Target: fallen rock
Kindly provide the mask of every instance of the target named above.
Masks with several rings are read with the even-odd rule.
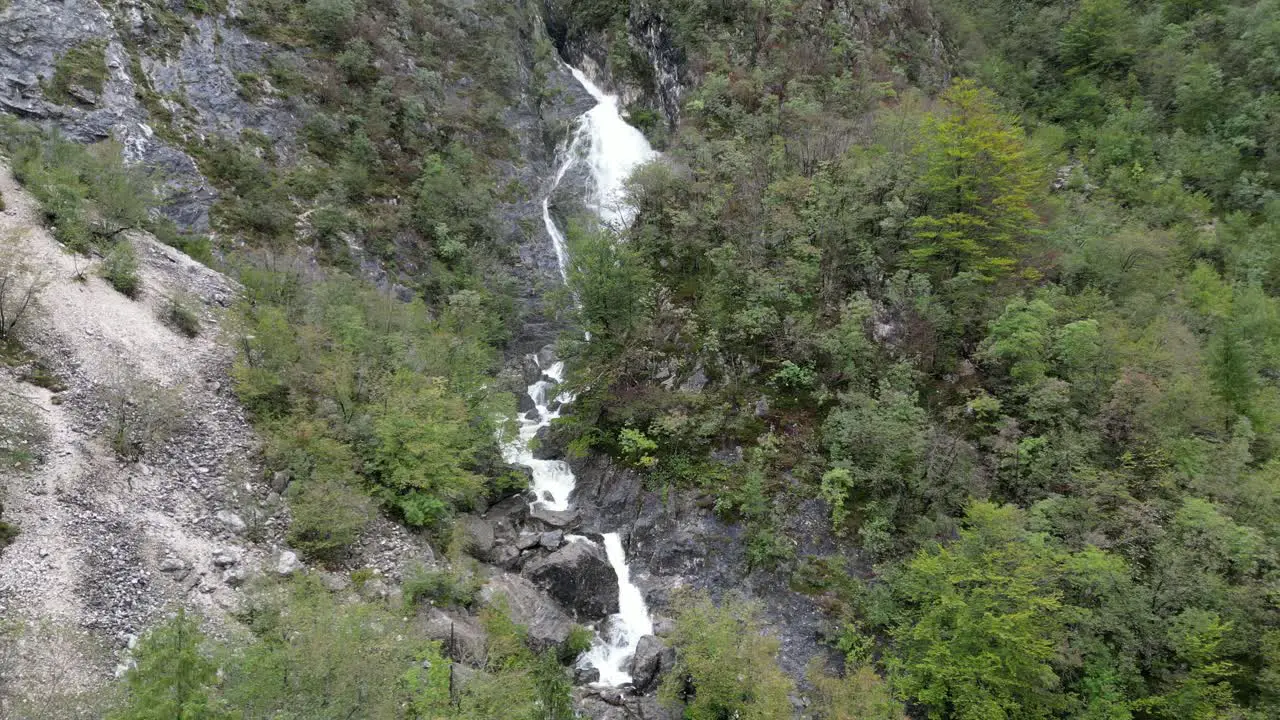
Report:
[[[491,523],[483,518],[472,515],[460,517],[460,524],[467,536],[471,551],[478,557],[482,559],[487,558],[495,543],[494,529]]]
[[[600,672],[597,668],[591,667],[579,667],[574,669],[573,679],[575,685],[585,685],[599,681],[600,676]]]
[[[158,568],[162,572],[177,572],[185,569],[186,565],[182,560],[174,557],[167,557],[160,561]]]
[[[663,706],[656,696],[634,696],[617,689],[605,688],[581,687],[574,690],[575,707],[581,718],[593,720],[678,720],[683,717],[683,708],[670,708]]]
[[[521,576],[508,573],[499,573],[489,580],[481,590],[481,599],[488,605],[505,601],[506,608],[512,620],[527,627],[531,642],[538,651],[565,642],[575,623],[560,607],[553,598],[540,590],[529,580]]]
[[[225,549],[221,549],[214,552],[212,556],[212,562],[216,567],[223,568],[235,565],[238,561],[238,557],[236,553]]]
[[[521,553],[515,546],[503,544],[496,547],[489,553],[488,561],[492,564],[510,570],[516,568],[519,564]]]
[[[526,533],[520,535],[517,539],[515,545],[521,551],[531,549],[540,545],[541,539],[541,534],[535,533]]]
[[[633,657],[630,672],[633,679],[633,685],[637,692],[643,693],[656,688],[662,674],[673,668],[675,663],[675,655],[673,650],[667,647],[663,641],[652,635],[646,635],[639,640]]]
[[[460,662],[478,664],[483,662],[486,656],[488,637],[486,632],[476,619],[464,613],[456,613],[429,606],[424,612],[421,621],[424,634],[429,638],[441,642],[446,655]]]
[[[247,579],[247,572],[241,568],[232,567],[224,571],[222,578],[224,583],[233,588],[241,587]]]
[[[304,569],[305,567],[294,552],[290,551],[285,551],[281,553],[276,565],[276,571],[279,576],[288,576]]]
[[[596,620],[619,611],[617,577],[600,545],[584,540],[569,543],[547,556],[536,558],[525,565],[523,574],[569,609],[579,620]]]
[[[577,521],[579,516],[576,510],[557,511],[548,509],[543,505],[539,504],[532,508],[529,512],[529,517],[542,522],[549,526],[556,528],[564,528]]]
[[[538,542],[543,548],[550,550],[557,550],[564,542],[564,533],[561,529],[542,533],[539,537]]]
[[[216,519],[233,532],[238,533],[244,532],[247,526],[243,519],[237,514],[229,510],[223,510],[216,513]]]

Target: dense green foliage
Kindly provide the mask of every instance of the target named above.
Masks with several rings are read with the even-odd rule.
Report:
[[[807,693],[821,718],[1259,719],[1280,715],[1280,620],[1275,601],[1280,524],[1280,256],[1280,5],[1274,0],[972,0],[907,4],[788,0],[647,2],[668,23],[688,84],[679,124],[666,130],[633,108],[667,154],[631,179],[636,223],[615,235],[584,224],[569,232],[576,322],[562,344],[578,401],[561,423],[576,449],[607,452],[655,486],[708,494],[721,517],[742,525],[751,570],[786,574],[830,611],[829,641],[846,659],[840,678],[815,670]],[[266,77],[240,76],[244,98],[298,99],[311,109],[296,156],[281,160],[265,136],[200,140],[179,122],[162,131],[186,141],[223,194],[214,223],[259,251],[241,258],[247,297],[239,312],[237,390],[268,436],[267,463],[290,480],[291,542],[323,561],[340,562],[378,504],[409,524],[446,533],[450,516],[520,484],[497,462],[494,418],[513,409],[490,376],[516,319],[493,208],[526,192],[500,180],[515,151],[500,113],[515,103],[519,66],[505,38],[534,17],[526,5],[493,1],[248,0],[237,22],[284,47]],[[484,611],[491,640],[483,672],[459,694],[440,694],[441,649],[405,633],[385,609],[305,594],[260,610],[254,640],[219,659],[220,677],[191,649],[195,632],[170,625],[141,645],[128,705],[314,717],[564,717],[566,679],[552,657],[534,654],[501,611]],[[662,691],[692,718],[786,717],[795,686],[774,664],[778,645],[751,604],[694,597],[674,605],[677,664]],[[112,158],[6,130],[5,149],[68,246],[100,249],[146,216],[131,199],[138,185]],[[552,32],[569,44],[604,38],[612,71],[645,85],[654,71],[626,39],[633,4],[614,0],[555,0]],[[293,258],[299,244],[336,267],[363,252],[416,279],[411,302]],[[813,498],[825,502],[837,558],[803,558],[787,533],[788,511]],[[458,566],[411,577],[409,600],[475,608],[474,577]],[[536,64],[552,62],[551,48],[536,46]]]
[[[149,212],[160,203],[153,181],[138,168],[123,164],[119,143],[108,141],[85,147],[17,121],[9,116],[0,116],[0,145],[15,176],[36,198],[56,238],[74,251],[108,253],[120,239],[121,234],[130,230],[147,230],[163,242],[174,246],[203,261],[209,261],[208,240],[179,232],[170,220]]]
[[[670,639],[679,650],[679,664],[664,682],[662,693],[669,702],[685,698],[685,716],[691,720],[715,720],[728,717],[757,720],[781,717],[787,713],[788,693],[793,689],[792,682],[777,667],[775,659],[778,649],[777,640],[763,634],[758,608],[742,599],[731,598],[718,607],[706,596],[691,596],[678,601],[675,628]]]
[[[356,717],[380,720],[489,720],[500,717],[516,720],[568,720],[568,677],[552,651],[540,656],[528,648],[524,628],[511,622],[499,606],[482,612],[489,642],[481,671],[460,669],[444,656],[441,644],[424,638],[410,621],[377,602],[339,602],[313,579],[303,578],[282,586],[265,586],[256,590],[246,618],[253,636],[237,641],[211,642],[193,620],[181,613],[144,635],[133,652],[134,665],[125,676],[125,697],[111,720],[229,720],[233,718],[340,720]]]
[[[839,3],[784,2],[675,4],[669,14],[695,80],[665,162],[637,172],[631,188],[638,220],[618,238],[581,235],[573,250],[583,271],[570,276],[590,338],[564,341],[580,400],[564,423],[578,444],[608,451],[658,484],[712,493],[720,512],[745,524],[752,564],[794,574],[793,585],[823,594],[837,626],[874,630],[876,663],[908,706],[934,718],[1105,718],[1269,717],[1280,711],[1275,678],[1280,617],[1267,599],[1275,580],[1277,407],[1274,248],[1279,224],[1276,67],[1280,7],[1272,2],[969,2],[934,5],[963,79],[932,88],[909,62],[896,73],[884,51],[912,36],[854,38]],[[814,496],[826,501],[838,541],[878,560],[871,583],[850,581],[840,565],[795,556],[785,532],[786,509]],[[592,27],[617,27],[619,4],[581,3],[602,10]],[[740,467],[722,465],[724,448],[742,448]],[[851,657],[848,678],[865,674],[869,657]],[[699,374],[710,380],[703,390],[680,386]]]
[[[511,395],[488,389],[497,356],[483,340],[483,322],[466,291],[455,294],[440,316],[434,317],[420,301],[406,303],[347,278],[310,278],[300,265],[273,270],[254,268],[244,274],[248,295],[241,309],[240,358],[234,370],[238,393],[268,435],[267,461],[273,470],[290,476],[289,498],[294,514],[290,535],[292,543],[321,559],[339,560],[369,518],[368,493],[411,525],[447,530],[446,521],[456,509],[467,509],[481,499],[520,487],[501,465],[495,442],[496,417],[513,415]]]

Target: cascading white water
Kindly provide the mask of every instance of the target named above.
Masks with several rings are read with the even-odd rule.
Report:
[[[629,571],[619,533],[604,534],[604,541],[607,557],[618,576],[619,588],[619,612],[609,619],[601,641],[596,643],[584,658],[586,664],[599,670],[601,684],[615,687],[631,681],[631,675],[624,669],[633,655],[640,639],[653,633],[653,626],[643,596],[637,587],[630,582]]]
[[[634,215],[634,210],[625,203],[624,184],[636,167],[654,158],[656,154],[641,131],[627,123],[620,113],[619,98],[605,93],[576,68],[569,69],[598,104],[581,117],[581,130],[590,141],[586,158],[590,165],[595,186],[592,201],[593,208],[604,224],[617,228],[627,226]]]
[[[543,220],[553,244],[562,280],[567,280],[568,256],[564,234],[555,224],[550,211],[550,198],[572,165],[580,159],[589,164],[593,186],[588,203],[603,225],[619,230],[631,222],[634,212],[625,202],[624,183],[637,166],[657,156],[642,133],[625,122],[620,112],[618,98],[604,93],[577,69],[569,68],[574,76],[598,103],[579,119],[579,126],[554,179],[551,190],[543,204]],[[543,377],[527,387],[536,410],[519,417],[519,436],[502,448],[505,461],[532,469],[531,488],[539,504],[551,510],[567,510],[576,479],[564,461],[536,459],[530,444],[537,433],[560,415],[560,407],[573,399],[563,393],[556,397],[554,410],[548,396],[563,379],[564,363],[557,362],[542,371]],[[619,533],[604,534],[605,553],[618,578],[620,612],[608,618],[594,647],[584,656],[583,663],[600,671],[601,685],[619,686],[631,680],[627,667],[640,638],[654,631],[641,591],[632,583]],[[591,542],[586,538],[574,536],[574,540]]]
[[[543,377],[527,387],[527,393],[535,405],[535,409],[532,413],[520,416],[518,436],[502,447],[504,460],[509,463],[530,468],[532,476],[531,489],[540,503],[549,509],[558,511],[567,510],[569,506],[569,497],[575,485],[575,478],[567,463],[557,460],[545,460],[534,457],[532,449],[532,440],[542,428],[549,426],[560,414],[559,407],[573,399],[563,394],[554,399],[558,404],[555,409],[551,409],[548,393],[563,380],[564,363],[557,362],[542,370]]]

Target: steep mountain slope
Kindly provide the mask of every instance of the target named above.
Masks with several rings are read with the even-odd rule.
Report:
[[[7,617],[52,636],[26,640],[8,658],[5,694],[10,698],[44,691],[41,685],[54,677],[71,689],[85,689],[98,682],[113,652],[145,629],[168,602],[182,598],[217,619],[234,600],[214,560],[221,552],[238,558],[237,567],[252,571],[265,561],[262,549],[250,550],[217,515],[260,513],[259,500],[243,488],[257,441],[226,381],[230,350],[219,340],[221,319],[236,290],[227,279],[143,234],[131,238],[142,258],[140,301],[130,300],[96,275],[93,261],[72,257],[45,230],[33,199],[17,186],[7,168],[0,170],[0,191],[7,201],[0,222],[5,251],[18,253],[46,279],[35,313],[23,331],[27,351],[46,368],[52,390],[19,381],[17,372],[6,372],[5,390],[31,409],[44,429],[32,470],[15,473],[6,484],[5,517],[22,531],[0,557],[0,603]],[[188,295],[203,331],[189,339],[161,319],[169,296]],[[142,462],[123,463],[115,446],[136,442]],[[107,653],[80,654],[103,642]],[[91,633],[93,642],[73,643]]]

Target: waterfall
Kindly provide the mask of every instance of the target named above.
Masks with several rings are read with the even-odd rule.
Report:
[[[589,165],[592,184],[588,204],[604,226],[619,230],[631,222],[635,211],[625,203],[624,183],[635,168],[657,156],[642,133],[622,119],[618,98],[605,93],[576,68],[568,68],[598,104],[580,117],[578,126],[543,204],[543,219],[554,248],[562,280],[567,280],[568,259],[565,236],[550,215],[550,198],[574,163],[584,161]],[[536,409],[519,417],[519,436],[502,447],[505,461],[529,468],[532,472],[531,488],[537,503],[551,510],[567,510],[576,479],[566,462],[555,460],[540,460],[533,456],[531,442],[538,432],[560,416],[560,408],[574,399],[565,393],[548,398],[563,379],[564,365],[559,361],[544,369],[536,357],[542,376],[526,389]],[[606,620],[595,644],[581,662],[600,671],[599,684],[617,687],[632,680],[627,667],[640,638],[654,631],[642,594],[631,581],[620,534],[614,531],[603,536],[606,555],[618,578],[620,611]]]

